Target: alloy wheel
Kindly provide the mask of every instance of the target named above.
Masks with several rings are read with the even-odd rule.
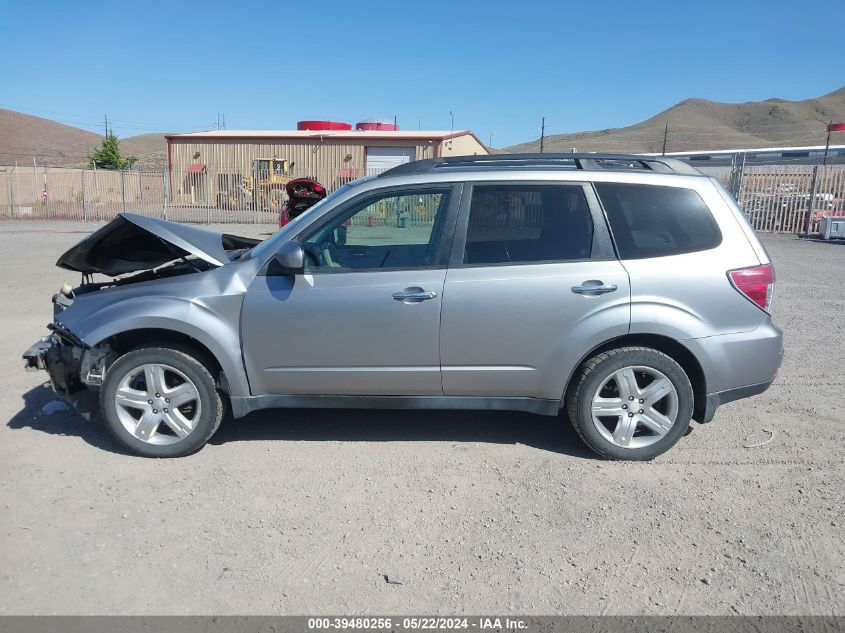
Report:
[[[182,372],[167,364],[151,363],[138,366],[128,371],[120,380],[114,396],[114,403],[119,420],[126,430],[136,438],[146,443],[157,445],[167,445],[177,443],[190,435],[196,427],[201,411],[200,397],[196,385]]]
[[[645,366],[628,366],[615,371],[603,380],[593,395],[591,404],[592,422],[598,432],[608,441],[619,447],[632,449],[650,446],[665,436],[675,424],[679,408],[679,397],[676,388],[666,375],[654,368]]]

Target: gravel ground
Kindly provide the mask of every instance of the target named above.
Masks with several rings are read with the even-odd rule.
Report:
[[[670,452],[650,463],[611,463],[593,459],[564,420],[512,413],[271,410],[225,425],[201,453],[179,460],[151,460],[124,455],[105,430],[68,411],[46,414],[40,408],[56,398],[42,383],[44,375],[23,372],[20,354],[44,332],[51,313],[50,294],[63,282],[77,277],[52,265],[66,247],[95,228],[92,223],[0,223],[0,367],[0,524],[2,564],[0,614],[308,614],[397,613],[652,614],[845,614],[845,548],[843,544],[843,411],[845,246],[778,237],[763,238],[777,266],[776,321],[786,332],[786,359],[775,385],[762,396],[722,407],[711,425],[698,426]],[[228,231],[256,234],[271,227],[228,227]],[[403,584],[387,584],[384,575],[398,576]]]

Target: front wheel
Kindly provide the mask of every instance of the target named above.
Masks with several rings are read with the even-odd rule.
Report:
[[[611,459],[628,460],[649,460],[663,453],[673,446],[686,432],[692,415],[694,398],[689,378],[679,364],[668,356],[656,350],[642,347],[627,347],[607,351],[593,357],[582,365],[567,396],[567,411],[575,429],[587,445],[598,454]]]
[[[100,406],[103,420],[116,439],[133,452],[150,457],[177,457],[190,454],[202,448],[218,427],[222,419],[224,407],[213,378],[206,367],[191,355],[178,350],[161,347],[148,347],[131,351],[119,358],[108,370],[100,392]]]

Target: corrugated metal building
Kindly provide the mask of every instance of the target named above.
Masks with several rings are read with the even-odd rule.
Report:
[[[269,131],[247,131],[225,130],[166,136],[171,197],[176,202],[196,203],[214,199],[245,177],[257,177],[258,161],[264,161],[261,168],[266,170],[269,160],[276,170],[282,170],[285,177],[314,177],[331,190],[353,179],[382,171],[409,161],[442,156],[488,154],[488,150],[471,131],[402,131],[392,124],[375,121],[360,122],[354,131],[349,124],[314,121],[301,121],[297,130]]]

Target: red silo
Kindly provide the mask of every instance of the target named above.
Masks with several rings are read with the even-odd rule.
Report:
[[[367,119],[357,123],[355,127],[356,130],[365,131],[397,131],[400,129],[398,125],[390,121],[381,119]]]
[[[302,131],[343,131],[352,130],[351,124],[340,122],[320,120],[305,120],[297,122],[297,130]]]

